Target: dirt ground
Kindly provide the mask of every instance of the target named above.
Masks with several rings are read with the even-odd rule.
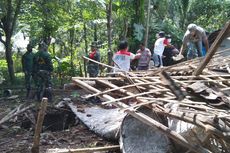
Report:
[[[117,142],[113,142],[104,139],[91,131],[89,131],[87,127],[80,121],[76,119],[76,122],[68,125],[68,128],[56,131],[51,131],[43,128],[43,133],[41,134],[40,145],[40,152],[45,152],[49,149],[54,148],[72,148],[76,149],[80,148],[93,147],[116,145],[119,143]],[[34,111],[32,110],[28,112],[15,117],[11,119],[11,120],[0,125],[0,153],[24,153],[31,152],[30,150],[32,146],[33,140],[34,128],[34,124],[31,123],[28,125],[25,124],[28,123],[28,119],[25,120],[25,118],[30,118],[28,114]],[[39,105],[39,102],[32,100],[25,100],[25,94],[23,90],[18,90],[13,92],[13,95],[20,95],[11,99],[0,97],[0,120],[12,110],[21,104],[25,104],[23,105],[26,106],[32,103],[36,104],[37,109]],[[75,102],[82,103],[79,102],[77,97],[82,94],[81,91],[73,91],[65,92],[62,90],[54,91],[54,98],[53,103],[49,105],[47,113],[53,110],[53,106],[59,102],[64,98],[71,98]],[[58,113],[58,110],[54,111]],[[118,150],[116,153],[120,153]]]

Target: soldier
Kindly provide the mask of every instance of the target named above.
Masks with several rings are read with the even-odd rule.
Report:
[[[53,66],[51,56],[48,52],[48,46],[43,42],[42,41],[39,45],[38,49],[39,51],[35,54],[34,61],[34,69],[33,67],[34,72],[36,75],[36,81],[37,95],[37,99],[41,101],[42,97],[47,97],[48,99],[48,101],[52,101],[52,94],[51,90],[52,85],[51,80],[51,73],[53,70]]]
[[[27,47],[27,51],[22,57],[22,68],[25,75],[25,85],[27,90],[26,97],[28,98],[30,94],[31,87],[32,77],[33,79],[32,75],[33,65],[34,53],[32,52],[32,48],[31,44],[28,44]]]
[[[99,66],[98,64],[91,61],[88,61],[88,67],[87,65],[88,72],[90,77],[97,77],[99,73]],[[89,58],[94,60],[100,62],[100,53],[97,47],[97,45],[95,42],[91,44],[91,51],[88,56]]]

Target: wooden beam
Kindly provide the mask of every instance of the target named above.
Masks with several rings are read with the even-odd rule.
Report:
[[[92,153],[96,152],[109,151],[115,151],[120,149],[120,146],[119,145],[115,145],[113,146],[109,146],[99,147],[89,148],[73,149],[48,149],[48,153],[50,152],[51,153],[55,153],[53,152],[58,153]]]
[[[230,26],[230,21],[227,22],[225,26],[218,35],[211,47],[207,53],[207,54],[204,59],[203,59],[201,63],[198,67],[194,72],[193,75],[197,76],[200,75],[206,66],[210,61],[220,45],[224,38],[229,34]]]

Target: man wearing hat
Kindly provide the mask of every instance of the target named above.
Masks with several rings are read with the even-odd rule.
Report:
[[[90,61],[88,61],[88,64],[87,69],[90,77],[97,77],[99,73],[99,65],[97,63]],[[91,45],[91,51],[88,56],[90,59],[100,62],[100,53],[97,47],[97,43],[95,42],[94,41]]]
[[[207,52],[209,48],[208,38],[207,37],[205,31],[202,27],[198,26],[195,24],[189,24],[187,28],[187,30],[184,36],[182,42],[183,40],[182,46],[180,50],[180,54],[187,56],[188,59],[192,59],[188,56],[193,56],[197,49],[197,54],[200,58],[202,55],[202,42],[204,43],[206,51]],[[186,53],[185,54],[185,50],[187,47],[189,51]]]

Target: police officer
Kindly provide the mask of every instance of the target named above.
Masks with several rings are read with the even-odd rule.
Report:
[[[90,77],[97,77],[99,73],[99,66],[98,64],[91,61],[89,61],[88,64],[87,69]],[[97,47],[97,43],[95,42],[91,44],[91,51],[88,56],[89,58],[94,60],[100,62],[100,53]]]
[[[32,52],[32,48],[31,44],[28,44],[27,47],[27,51],[22,57],[22,68],[25,75],[25,84],[27,91],[26,97],[28,98],[30,93],[32,80],[33,65],[34,53]]]
[[[51,80],[51,72],[53,71],[53,67],[51,55],[48,52],[48,46],[43,42],[42,42],[39,44],[38,51],[35,55],[34,60],[34,69],[33,67],[34,72],[36,75],[36,81],[37,95],[37,99],[41,101],[42,97],[47,97],[48,99],[48,101],[52,101],[52,94],[51,90],[52,85]]]

